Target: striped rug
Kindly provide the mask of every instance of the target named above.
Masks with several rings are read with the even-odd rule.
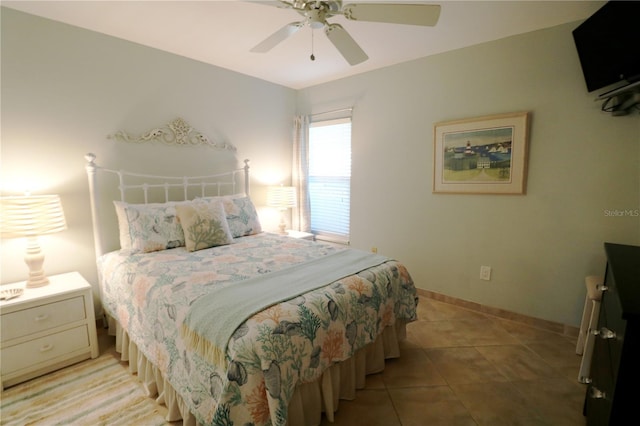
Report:
[[[147,397],[137,378],[129,373],[127,364],[120,361],[112,346],[95,359],[85,361],[49,374],[9,388],[2,392],[0,406],[0,425],[76,425],[80,426],[89,425],[168,425],[172,424],[165,421],[166,407],[156,404],[153,398]]]

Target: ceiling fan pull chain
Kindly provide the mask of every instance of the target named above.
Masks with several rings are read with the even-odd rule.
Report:
[[[312,27],[312,42],[311,44],[312,46],[310,58],[311,61],[315,61],[314,48],[314,30]]]

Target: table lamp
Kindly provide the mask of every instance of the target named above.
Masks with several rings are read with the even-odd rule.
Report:
[[[281,213],[279,228],[279,234],[286,234],[285,228],[287,227],[284,218],[284,212],[290,208],[296,207],[296,191],[295,187],[279,185],[281,186],[270,186],[267,190],[267,205],[279,209]]]
[[[0,231],[3,238],[10,238],[27,237],[27,247],[24,260],[29,269],[29,277],[26,283],[27,288],[46,286],[49,282],[43,271],[44,255],[41,251],[37,236],[62,231],[67,227],[60,199],[57,195],[27,195],[23,196],[0,197]]]

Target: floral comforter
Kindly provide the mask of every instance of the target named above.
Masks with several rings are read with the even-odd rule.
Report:
[[[374,341],[384,328],[399,319],[411,321],[416,319],[416,291],[410,276],[403,265],[393,260],[340,280],[291,300],[277,304],[251,317],[238,328],[229,341],[226,367],[210,365],[196,353],[187,349],[179,331],[192,303],[212,288],[278,270],[343,249],[321,243],[264,233],[235,239],[233,244],[189,253],[184,247],[143,254],[133,254],[125,249],[107,254],[98,260],[104,309],[118,321],[145,356],[157,367],[182,398],[199,422],[206,425],[285,425],[289,401],[297,384],[316,381],[330,365],[351,357],[357,350]]]

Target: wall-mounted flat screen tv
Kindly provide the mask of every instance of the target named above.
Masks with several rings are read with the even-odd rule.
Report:
[[[573,32],[573,38],[576,46],[587,88],[589,92],[617,83],[630,83],[640,80],[640,1],[609,1],[581,24]]]

